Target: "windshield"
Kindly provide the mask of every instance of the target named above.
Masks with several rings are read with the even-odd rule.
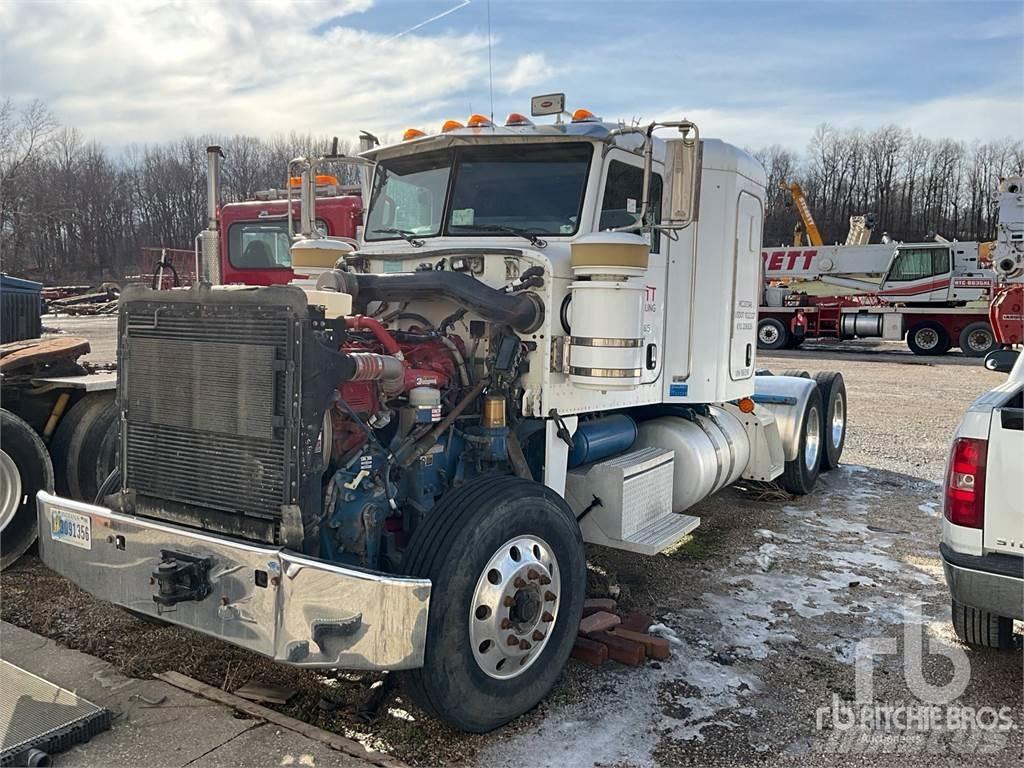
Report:
[[[396,239],[402,233],[415,236],[490,234],[506,229],[540,235],[573,235],[578,229],[592,150],[591,143],[545,143],[464,147],[383,161],[378,167],[367,220],[365,240]]]

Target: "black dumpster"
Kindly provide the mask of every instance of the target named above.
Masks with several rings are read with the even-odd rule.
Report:
[[[11,277],[5,274],[0,274],[0,343],[6,343],[25,339],[36,338],[41,335],[41,298],[42,284],[33,281]]]

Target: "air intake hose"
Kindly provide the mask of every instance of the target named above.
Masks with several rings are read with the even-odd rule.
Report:
[[[370,301],[403,301],[435,299],[441,295],[491,321],[507,323],[520,333],[532,333],[540,327],[544,318],[544,305],[536,294],[525,292],[512,294],[490,287],[466,273],[445,271],[430,271],[390,274],[364,274],[333,270],[322,275],[318,280],[317,287],[352,294],[355,307],[364,309]]]

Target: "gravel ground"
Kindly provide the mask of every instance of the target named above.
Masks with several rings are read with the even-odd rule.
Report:
[[[482,737],[456,733],[416,711],[397,688],[390,691],[375,723],[363,723],[357,710],[382,678],[374,675],[322,675],[287,669],[188,631],[144,622],[91,598],[29,557],[0,578],[2,618],[109,660],[133,676],[173,669],[231,690],[252,679],[295,686],[300,692],[285,711],[417,764],[528,765],[715,765],[786,764],[817,766],[888,762],[904,765],[962,764],[964,753],[983,754],[986,765],[1019,765],[1024,754],[1022,652],[1001,654],[964,649],[951,634],[947,593],[938,556],[940,486],[948,441],[969,401],[1002,379],[973,361],[952,356],[927,362],[894,345],[853,345],[797,351],[759,360],[776,373],[789,368],[841,369],[848,386],[850,430],[842,469],[824,476],[815,493],[797,500],[756,489],[728,489],[693,510],[704,521],[693,537],[676,551],[650,558],[599,548],[588,549],[592,595],[615,594],[623,607],[656,616],[674,646],[671,660],[632,670],[611,663],[597,670],[571,661],[555,691],[534,711],[497,732]],[[930,731],[927,741],[879,741],[879,734],[837,730],[828,711],[835,695],[845,702],[855,698],[854,654],[858,640],[892,637],[899,652],[878,656],[874,667],[872,699],[884,704],[915,704],[916,673],[935,686],[949,681],[954,667],[940,652],[949,647],[965,650],[972,675],[953,706],[1007,708],[1018,728],[999,732]],[[908,663],[925,638],[922,663]]]

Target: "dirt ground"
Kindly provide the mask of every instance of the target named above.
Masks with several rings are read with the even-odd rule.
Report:
[[[1024,753],[1024,679],[1021,650],[1005,653],[969,650],[955,641],[949,621],[949,600],[938,557],[941,479],[949,439],[969,401],[1002,379],[973,361],[953,356],[925,362],[895,344],[813,348],[758,360],[776,373],[791,368],[841,370],[848,386],[850,431],[842,468],[823,476],[815,493],[797,500],[753,489],[728,489],[693,510],[703,521],[690,540],[674,552],[650,558],[595,547],[587,550],[593,596],[616,595],[622,607],[653,615],[672,644],[673,658],[634,669],[612,663],[596,669],[571,661],[557,687],[537,709],[495,733],[480,737],[457,733],[419,713],[392,684],[374,721],[365,723],[360,709],[382,682],[382,676],[295,671],[190,632],[145,622],[91,598],[29,557],[0,577],[1,618],[110,661],[133,677],[173,669],[232,691],[249,680],[293,686],[300,691],[284,711],[358,739],[416,765],[541,766],[751,765],[783,763],[804,766],[889,763],[905,765],[962,764],[965,754],[983,754],[986,765],[1019,765]],[[830,707],[854,700],[858,641],[891,638],[895,646],[874,659],[871,698],[881,705],[918,705],[922,686],[948,684],[957,668],[948,648],[963,649],[970,666],[969,681],[949,706],[999,710],[1017,726],[1009,730],[929,731],[916,739],[886,740],[875,731],[842,730]]]

